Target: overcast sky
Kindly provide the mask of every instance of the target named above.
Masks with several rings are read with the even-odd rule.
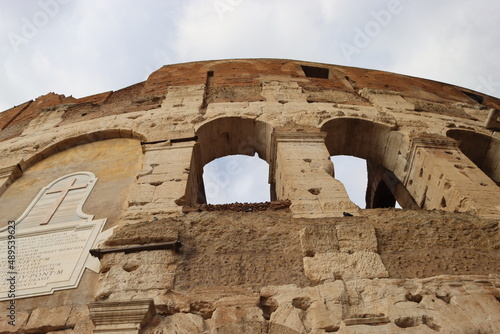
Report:
[[[232,58],[285,58],[376,69],[426,78],[470,88],[500,98],[500,1],[496,0],[399,0],[213,0],[112,0],[51,0],[29,1],[0,1],[0,110],[5,110],[50,92],[80,97],[125,87],[146,79],[149,74],[163,65],[193,61]],[[229,182],[234,181],[248,169],[261,172],[252,162],[238,160],[240,174],[230,175]],[[248,187],[254,201],[259,185],[251,181],[237,187]],[[218,192],[223,193],[232,187],[227,181]],[[227,162],[215,165],[218,171],[226,170]],[[362,178],[349,169],[353,180]]]

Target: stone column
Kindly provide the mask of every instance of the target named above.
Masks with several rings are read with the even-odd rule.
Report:
[[[288,199],[292,201],[291,209],[295,217],[315,217],[342,216],[344,211],[355,213],[360,209],[350,200],[342,183],[334,178],[334,168],[324,141],[326,134],[319,132],[277,132],[272,135],[271,159],[272,165],[270,179],[275,189],[277,200],[283,200]]]
[[[139,211],[143,214],[148,212],[165,213],[181,212],[190,171],[191,160],[194,146],[196,142],[194,140],[185,142],[173,143],[169,141],[153,144],[144,144],[143,149],[144,153],[143,168],[138,176],[136,184],[134,185],[129,198],[129,207],[126,214],[133,214]]]
[[[123,334],[141,334],[141,328],[147,324],[155,314],[153,300],[133,300],[135,301],[113,302],[93,302],[88,304],[89,309],[92,320],[95,326],[93,333],[106,334],[114,334],[118,333]]]
[[[403,183],[419,206],[424,209],[439,209],[452,212],[468,212],[485,217],[499,218],[500,212],[500,188],[469,159],[459,150],[457,142],[450,138],[416,138],[412,140],[412,145],[406,169],[407,173]]]

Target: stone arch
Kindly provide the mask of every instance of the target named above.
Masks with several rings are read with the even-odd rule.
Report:
[[[234,117],[222,117],[207,122],[200,126],[196,131],[197,143],[194,149],[193,153],[187,190],[187,197],[191,204],[206,202],[202,176],[204,166],[213,160],[225,156],[238,154],[252,156],[256,153],[264,160],[270,164],[270,146],[271,134],[273,130],[271,126],[267,123],[250,118]]]
[[[34,154],[26,158],[21,160],[15,165],[0,168],[0,196],[4,193],[7,188],[16,180],[22,176],[24,171],[39,162],[57,153],[64,151],[73,147],[85,144],[109,139],[126,138],[136,139],[142,142],[146,140],[145,136],[133,130],[123,129],[110,129],[91,132],[65,138],[54,143],[52,141]]]
[[[394,203],[392,197],[400,203],[407,203],[406,208],[414,207],[411,196],[401,182],[404,178],[405,172],[398,161],[408,155],[409,144],[403,134],[395,130],[395,126],[377,122],[362,118],[343,117],[327,121],[322,125],[321,130],[326,133],[325,143],[330,155],[345,155],[366,159],[368,167],[368,187],[366,196],[367,208],[379,207],[377,203],[385,205]],[[392,184],[387,182],[392,179]]]
[[[136,139],[140,141],[145,141],[146,137],[143,135],[133,130],[121,129],[109,129],[107,130],[101,130],[82,134],[75,136],[65,138],[55,143],[52,143],[43,148],[38,152],[27,159],[20,162],[19,164],[22,170],[24,170],[30,167],[36,163],[52,155],[57,153],[79,145],[110,139],[121,138],[129,138]]]
[[[98,219],[107,218],[109,226],[115,224],[127,204],[127,199],[142,167],[143,155],[140,141],[134,138],[102,138],[102,140],[90,141],[84,143],[68,139],[60,141],[69,145],[64,150],[61,145],[57,152],[52,147],[52,154],[46,156],[38,155],[38,162],[32,157],[31,164],[25,166],[22,172],[17,175],[17,179],[9,185],[1,195],[0,200],[0,217],[5,221],[18,218],[41,189],[64,175],[73,175],[74,173],[91,172],[99,179],[93,191],[86,202],[84,212],[91,212],[96,214]],[[15,208],[9,207],[9,203],[18,203]],[[58,147],[55,143],[53,147]]]
[[[500,139],[496,137],[472,131],[461,129],[449,129],[446,134],[447,136],[456,140],[459,142],[459,148],[469,159],[498,185],[500,185]]]

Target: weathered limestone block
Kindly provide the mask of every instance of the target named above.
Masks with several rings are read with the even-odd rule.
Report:
[[[178,313],[163,317],[155,317],[147,327],[143,330],[142,334],[172,334],[170,333],[183,334],[207,333],[206,328],[207,330],[204,320],[201,316],[189,313]]]
[[[319,329],[324,330],[328,332],[333,332],[337,330],[340,326],[341,321],[342,317],[342,305],[340,304],[327,305],[322,301],[316,301],[311,303],[310,307],[307,310],[306,320],[307,320],[313,330],[317,330]]]
[[[374,227],[366,224],[352,223],[340,223],[336,227],[338,242],[340,252],[348,253],[357,252],[378,252],[377,240]]]
[[[66,324],[71,312],[71,306],[59,306],[61,307],[49,308],[50,307],[42,308],[38,308],[32,311],[25,329],[27,333],[31,333],[46,332],[57,330],[62,330],[66,329]]]
[[[180,212],[183,208],[177,203],[182,199],[186,192],[192,153],[195,142],[179,143],[171,143],[168,141],[156,144],[149,144],[144,146],[144,152],[143,167],[138,177],[137,182],[133,187],[129,199],[129,210],[124,213],[124,217],[130,217],[135,212],[139,211],[143,215],[149,213],[159,213]]]
[[[165,315],[169,315],[177,313],[190,313],[190,299],[186,296],[180,293],[178,293],[172,290],[168,290],[164,293],[154,297],[154,303],[158,314]]]
[[[168,115],[171,115],[182,118],[193,113],[198,113],[199,108],[202,106],[205,89],[205,85],[190,85],[188,86],[169,86],[167,94],[162,103],[161,109],[166,111]]]
[[[345,318],[363,318],[367,317],[374,318],[384,318],[388,315],[390,306],[395,300],[403,300],[402,294],[404,290],[400,289],[396,286],[387,287],[387,283],[382,280],[370,280],[356,279],[345,283],[349,302],[346,306]],[[379,320],[383,323],[383,319]]]
[[[49,332],[46,334],[86,334],[93,333],[94,326],[90,320],[86,322],[79,323],[74,326],[70,326],[71,329],[64,330],[60,331]]]
[[[451,298],[450,302],[451,308],[464,316],[470,323],[471,331],[478,328],[482,328],[484,332],[500,332],[500,303],[493,295],[477,294],[471,294],[469,295],[457,295]],[[484,314],[488,314],[488,321],[484,321]]]
[[[408,173],[403,182],[412,196],[421,208],[439,208],[446,211],[459,212],[469,212],[485,217],[497,218],[500,212],[497,201],[500,197],[500,188],[466,156],[458,150],[456,142],[444,138],[417,138],[413,140]]]
[[[174,251],[170,250],[156,250],[154,251],[145,251],[137,253],[126,254],[122,253],[113,253],[105,255],[102,260],[102,265],[101,274],[99,278],[99,286],[96,295],[100,298],[107,298],[114,292],[130,290],[167,289],[172,289],[174,284],[176,263]]]
[[[138,184],[134,185],[128,200],[129,206],[141,206],[146,204],[152,202],[153,198],[154,198],[155,186],[148,183],[146,184]]]
[[[359,92],[361,96],[367,99],[381,112],[398,112],[411,111],[415,109],[414,105],[406,100],[397,93],[395,92],[374,90],[366,88],[364,88]]]
[[[4,334],[17,333],[25,326],[30,316],[30,312],[26,312],[17,310],[16,311],[14,326],[10,325],[9,322],[13,320],[7,317],[7,312],[6,309],[0,317],[0,334]]]
[[[329,281],[314,287],[299,288],[294,285],[267,287],[261,290],[261,299],[262,305],[266,306],[271,313],[270,322],[270,328],[277,333],[300,332],[303,328],[309,333],[321,333],[322,330],[327,331],[334,331],[339,327],[343,314],[343,305],[347,300],[344,283],[341,281]],[[287,315],[291,317],[289,320],[286,319]]]
[[[284,334],[299,333],[304,334],[308,332],[301,318],[303,317],[303,311],[295,307],[291,304],[283,304],[277,308],[275,312],[273,312],[270,319],[269,332],[271,334]]]
[[[68,327],[75,328],[78,324],[82,324],[90,321],[90,314],[87,305],[77,305],[72,308],[68,318],[66,322],[66,326]]]
[[[314,226],[309,226],[304,229],[300,231],[300,238],[303,256],[313,256],[318,253],[323,253],[337,251],[339,250],[339,243],[337,237],[337,228],[333,225],[316,225]]]
[[[491,285],[494,281],[466,276],[462,279],[451,276],[440,276],[440,277],[418,280],[382,280],[358,279],[347,281],[327,281],[314,287],[299,288],[295,285],[267,287],[261,290],[261,300],[270,311],[270,329],[278,333],[295,333],[303,331],[310,333],[321,333],[335,331],[342,333],[398,333],[404,331],[410,333],[430,333],[438,331],[445,333],[472,333],[476,328],[485,333],[497,333],[499,324],[498,313],[500,306],[494,295],[500,294],[499,290]],[[467,294],[465,290],[474,290],[474,294]],[[484,321],[484,314],[489,314],[488,321]]]
[[[159,243],[174,242],[179,240],[179,232],[177,228],[158,224],[156,220],[148,222],[142,222],[134,224],[125,224],[115,229],[112,234],[105,242],[105,246],[116,246]],[[109,259],[107,258],[101,262],[102,267],[106,268],[108,264],[112,264],[115,263],[115,258],[110,257]]]
[[[217,118],[222,116],[227,117],[258,117],[263,113],[262,108],[263,104],[260,102],[236,102],[226,103],[223,102],[219,103],[212,103],[208,105],[206,111],[204,115],[203,120]]]
[[[335,279],[340,278],[344,280],[349,280],[357,278],[379,278],[390,277],[382,262],[380,257],[377,253],[369,252],[355,252],[351,254],[329,252],[327,253],[321,253],[317,254],[313,257],[304,257],[304,269],[307,277],[316,282],[320,282],[329,279]]]
[[[303,93],[302,89],[297,82],[268,81],[263,82],[261,95],[266,99],[267,103],[274,103],[287,104],[299,101],[307,106],[307,96]]]
[[[239,306],[219,306],[214,312],[211,319],[208,322],[212,329],[212,333],[222,334],[243,333],[258,334],[266,332],[267,325],[263,317],[262,310],[256,306],[251,307]]]
[[[23,132],[21,136],[24,136],[36,133],[39,134],[44,131],[52,131],[56,125],[62,121],[62,117],[66,111],[68,107],[60,107],[53,110],[46,110],[42,111],[40,115],[36,118],[32,120]]]
[[[252,307],[258,305],[259,301],[259,297],[256,295],[244,295],[236,294],[238,295],[226,296],[221,298],[214,303],[215,308],[224,307]]]

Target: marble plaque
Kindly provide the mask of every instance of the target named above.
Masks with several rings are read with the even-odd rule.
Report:
[[[8,295],[12,288],[11,282],[15,281],[15,299],[51,294],[55,291],[77,287],[86,267],[95,271],[99,271],[99,261],[89,255],[89,250],[97,245],[105,236],[101,232],[106,220],[93,220],[93,216],[82,212],[83,205],[97,179],[93,173],[87,172],[78,172],[60,178],[43,188],[23,214],[15,222],[15,257],[13,262],[9,262],[13,257],[8,258],[9,235],[12,235],[12,225],[9,232],[8,227],[0,231],[0,266],[7,270],[0,270],[0,301],[10,299]]]

